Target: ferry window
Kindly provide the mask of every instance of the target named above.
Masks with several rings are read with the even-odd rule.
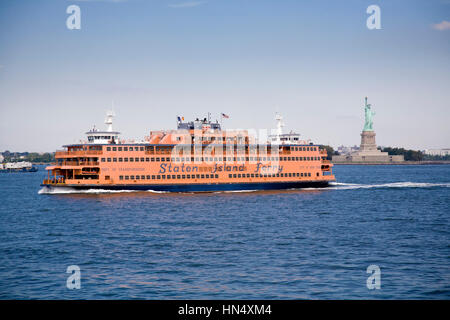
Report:
[[[169,162],[170,160],[170,158],[168,156],[166,159],[166,162]]]
[[[146,160],[143,158],[141,158],[140,161],[143,162]]]
[[[205,177],[203,173],[201,176],[201,179],[204,179]]]
[[[139,158],[135,158],[135,162],[139,162]]]
[[[117,162],[117,158],[113,158],[113,162]]]
[[[124,151],[128,151],[128,147],[124,147],[123,149]]]
[[[157,175],[157,179],[161,179],[161,176],[159,175]]]
[[[136,178],[136,180],[139,180],[140,178],[141,177],[137,175]]]
[[[139,151],[139,147],[135,147],[135,149],[134,147],[135,151]]]
[[[129,180],[129,176],[125,176],[125,180]]]
[[[194,162],[194,157],[191,157],[191,162]]]
[[[147,163],[148,162],[151,160],[148,158],[145,159]]]
[[[130,162],[134,162],[134,158],[129,158],[129,160]]]
[[[118,160],[119,162],[123,162],[123,158],[118,158]]]
[[[128,158],[124,158],[124,162],[128,162]]]
[[[181,176],[179,175],[176,176],[177,179],[181,179]]]
[[[232,178],[232,174],[229,174],[228,177],[231,178]]]
[[[111,162],[111,158],[107,158],[107,162]]]
[[[308,176],[311,177],[311,173],[308,173]]]
[[[152,179],[151,178],[150,174],[149,176],[148,174],[146,178],[148,179],[146,180],[148,180]]]
[[[111,151],[111,147],[107,147],[107,151]]]
[[[209,179],[209,174],[207,174],[205,175],[206,179]]]
[[[280,174],[278,173],[277,172],[276,177],[280,177]]]
[[[300,176],[303,177],[303,173],[300,173]]]
[[[155,179],[155,175],[153,175],[152,174],[151,179]],[[147,179],[150,179],[150,176],[147,176]]]
[[[133,175],[129,177],[131,178],[129,179],[134,180],[135,179]]]
[[[160,160],[160,158],[156,158],[156,161],[159,162]]]
[[[166,179],[166,176],[164,175],[160,176],[163,178],[161,179]]]
[[[319,173],[317,171],[316,175],[319,176]]]
[[[145,176],[143,175],[142,174],[141,179],[145,179]]]
[[[140,151],[144,151],[144,147],[140,147]]]
[[[118,147],[118,151],[122,151],[122,147]]]
[[[186,175],[182,175],[182,179],[186,179]]]
[[[235,174],[233,174],[233,178],[236,178],[237,175]]]
[[[299,177],[299,173],[297,171],[296,176]]]
[[[151,162],[154,162],[155,160],[155,158],[151,158]]]
[[[167,179],[171,179],[171,176],[169,175],[167,175]]]
[[[102,162],[106,162],[104,161],[107,159],[103,158],[101,160]]]
[[[117,151],[117,148],[115,147],[112,148],[113,151]]]
[[[123,180],[123,176],[119,176],[119,179],[122,180]]]
[[[198,180],[200,178],[200,174],[197,174],[196,177]]]
[[[289,177],[292,177],[292,173],[289,173]]]

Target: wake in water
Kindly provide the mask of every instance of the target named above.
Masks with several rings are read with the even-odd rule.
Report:
[[[396,182],[381,184],[359,184],[347,183],[331,182],[329,187],[323,188],[295,188],[289,190],[347,190],[360,189],[383,188],[423,188],[442,187],[446,188],[450,187],[450,183],[432,183],[410,182]],[[168,191],[145,190],[147,191],[135,190],[118,190],[96,189],[79,190],[74,188],[66,187],[50,188],[52,187],[44,187],[37,193],[42,194],[97,194],[120,193],[147,192],[160,194],[161,193],[172,193]],[[211,193],[247,193],[256,192],[259,190],[232,190],[228,191],[217,191]],[[184,193],[182,192],[171,192],[174,193]],[[193,192],[185,192],[189,194]]]
[[[121,193],[130,193],[139,192],[162,193],[168,193],[168,191],[164,191],[148,190],[144,191],[140,190],[118,190],[96,189],[89,189],[83,190],[67,187],[62,187],[54,188],[48,187],[44,187],[38,191],[38,194],[98,194]]]
[[[421,188],[442,187],[450,187],[450,183],[431,183],[409,182],[396,182],[381,184],[359,184],[345,183],[331,182],[329,187],[325,189],[342,190],[360,189],[383,188]]]

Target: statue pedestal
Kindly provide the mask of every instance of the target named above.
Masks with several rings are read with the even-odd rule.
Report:
[[[360,152],[365,153],[371,153],[379,151],[376,144],[375,137],[376,135],[374,131],[362,131],[361,135],[361,139]]]

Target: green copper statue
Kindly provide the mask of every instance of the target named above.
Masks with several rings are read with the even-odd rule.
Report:
[[[373,117],[375,114],[375,112],[371,110],[371,104],[368,104],[367,101],[367,97],[365,97],[365,122],[363,131],[373,131]]]

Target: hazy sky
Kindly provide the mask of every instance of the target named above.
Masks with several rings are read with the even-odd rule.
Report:
[[[273,128],[275,110],[284,116],[287,130],[294,130],[317,143],[330,144],[334,146],[359,144],[364,117],[363,107],[364,97],[368,96],[375,110],[374,125],[379,145],[420,149],[450,147],[450,0],[331,1],[267,0],[97,0],[71,1],[0,0],[0,151],[53,151],[65,144],[77,142],[94,123],[102,129],[105,113],[114,99],[116,115],[115,129],[120,130],[124,138],[143,138],[150,130],[175,128],[177,114],[188,119],[205,116],[209,110],[216,119],[222,111],[231,117],[225,123],[227,128]],[[66,26],[66,7],[76,3],[81,9],[81,30],[69,30]],[[367,7],[373,3],[381,7],[381,30],[370,30],[366,27]]]

